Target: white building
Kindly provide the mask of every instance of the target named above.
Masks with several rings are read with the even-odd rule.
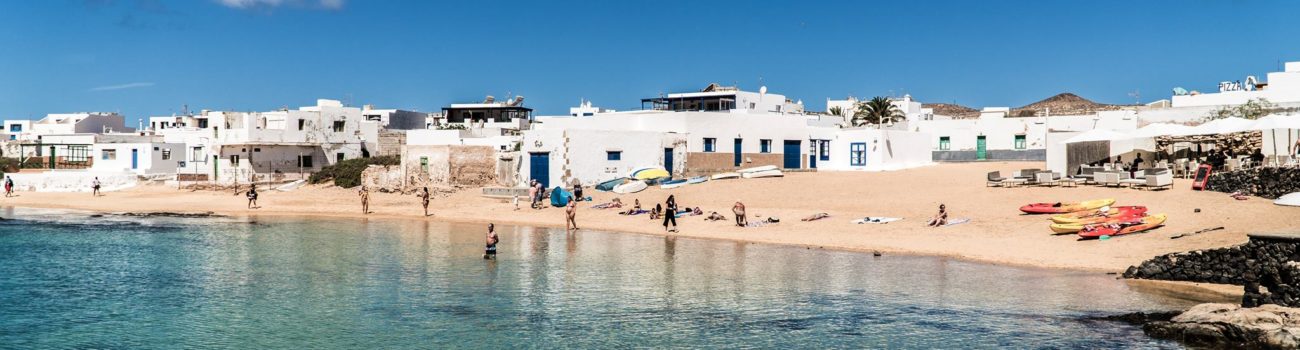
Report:
[[[369,156],[369,149],[376,149],[380,122],[366,119],[359,108],[343,106],[339,101],[322,99],[314,106],[266,112],[225,112],[203,111],[197,115],[150,118],[150,125],[159,127],[153,131],[163,137],[166,143],[177,143],[186,145],[183,159],[186,163],[180,167],[179,172],[218,182],[249,181],[255,176],[281,176],[285,174],[305,174],[346,159]]]
[[[425,129],[429,127],[427,120],[430,114],[426,113],[396,109],[376,109],[371,105],[364,105],[361,113],[365,116],[366,120],[377,122],[380,128],[390,130],[406,130]]]
[[[892,148],[898,158],[881,156],[882,147],[920,134],[904,131],[842,130],[835,126],[822,126],[818,119],[803,115],[802,103],[792,102],[781,95],[749,92],[713,84],[700,93],[680,93],[642,100],[647,110],[604,113],[594,113],[590,116],[538,117],[534,129],[524,133],[519,181],[538,180],[550,186],[575,181],[588,185],[623,176],[629,171],[644,167],[662,167],[678,177],[736,170],[740,168],[771,165],[786,169],[865,170],[888,170],[929,163],[928,148]],[[856,143],[875,145],[874,149],[854,148]],[[927,142],[928,136],[904,143]]]
[[[582,100],[578,107],[570,107],[569,111],[569,115],[574,117],[585,116],[592,116],[597,113],[609,113],[616,112],[616,110],[602,108],[593,106],[591,101]]]
[[[1254,99],[1265,99],[1274,103],[1300,103],[1300,62],[1285,62],[1283,72],[1271,72],[1266,75],[1268,81],[1259,81],[1253,76],[1248,76],[1243,80],[1219,82],[1217,92],[1211,93],[1202,93],[1195,91],[1188,91],[1182,88],[1175,88],[1171,103],[1174,108],[1183,107],[1238,105]]]
[[[923,108],[922,103],[914,100],[910,94],[906,94],[900,98],[890,98],[891,104],[898,108],[899,111],[904,114],[907,121],[926,120],[936,119],[931,108]],[[851,96],[843,100],[837,100],[827,99],[827,114],[832,114],[833,110],[838,109],[844,120],[843,123],[847,126],[851,126],[852,121],[857,112],[859,105],[867,101]],[[944,119],[952,119],[949,117],[944,117]]]
[[[91,171],[96,172],[126,172],[141,175],[153,175],[157,174],[168,175],[177,173],[178,161],[184,156],[185,144],[154,142],[139,143],[135,142],[104,142],[94,144],[90,155],[93,157]]]

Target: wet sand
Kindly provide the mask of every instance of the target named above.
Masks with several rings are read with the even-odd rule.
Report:
[[[1041,163],[991,162],[944,164],[896,172],[855,172],[789,173],[783,178],[721,180],[666,190],[655,187],[636,194],[624,195],[586,190],[595,201],[581,203],[577,219],[581,228],[649,234],[666,234],[661,224],[644,216],[620,216],[616,209],[600,210],[588,208],[619,196],[629,207],[635,198],[649,209],[673,193],[681,207],[703,207],[706,214],[714,210],[730,218],[730,208],[735,201],[744,201],[751,216],[778,217],[782,222],[765,227],[739,228],[728,221],[708,222],[701,216],[679,217],[680,236],[806,246],[819,248],[944,256],[1003,264],[1116,272],[1159,254],[1243,244],[1249,232],[1282,232],[1300,227],[1300,208],[1275,206],[1267,199],[1234,200],[1224,193],[1190,191],[1190,180],[1177,179],[1171,190],[1151,191],[1083,186],[1072,187],[985,188],[985,172],[999,170],[1008,175],[1016,169],[1042,167]],[[357,191],[316,184],[289,192],[261,191],[260,209],[247,210],[245,197],[228,192],[178,190],[168,186],[142,186],[96,198],[87,193],[19,193],[18,197],[0,199],[0,205],[11,206],[78,209],[111,212],[215,212],[223,214],[362,216]],[[467,189],[434,198],[429,217],[423,217],[418,196],[372,192],[370,218],[399,218],[556,227],[564,227],[563,208],[532,210],[523,202],[519,211],[508,201],[481,197],[479,189]],[[1146,205],[1152,213],[1166,213],[1170,218],[1164,227],[1149,232],[1102,241],[1078,241],[1074,235],[1051,235],[1046,216],[1021,215],[1017,207],[1027,203],[1089,200],[1098,198],[1117,198],[1117,205]],[[971,223],[941,228],[926,228],[925,223],[941,203],[947,204],[953,218],[970,218]],[[902,221],[881,225],[855,225],[848,221],[865,216],[904,217]],[[1172,240],[1170,236],[1222,225],[1223,230]],[[798,219],[819,212],[831,214],[831,218],[804,223]]]

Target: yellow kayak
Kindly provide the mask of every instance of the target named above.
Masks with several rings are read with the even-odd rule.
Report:
[[[1106,206],[1112,205],[1115,201],[1114,199],[1099,199],[1097,200],[1092,200],[1075,203],[1034,203],[1023,206],[1019,209],[1025,213],[1034,214],[1059,214],[1076,212],[1097,209]]]
[[[1125,215],[1120,215],[1105,217],[1087,222],[1065,223],[1055,223],[1048,226],[1056,234],[1065,234],[1078,232],[1089,226],[1134,221],[1143,219],[1145,215],[1145,211],[1138,213],[1136,212]]]

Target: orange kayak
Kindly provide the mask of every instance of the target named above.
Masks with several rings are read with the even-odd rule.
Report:
[[[1115,223],[1095,224],[1084,227],[1077,235],[1082,238],[1098,238],[1102,236],[1116,236],[1142,232],[1159,227],[1166,221],[1167,217],[1165,214],[1156,214],[1132,221]]]

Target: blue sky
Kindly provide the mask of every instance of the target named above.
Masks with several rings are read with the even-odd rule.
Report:
[[[925,102],[954,102],[971,106],[1020,106],[1066,90],[1103,103],[1133,102],[1130,92],[1139,91],[1144,102],[1167,97],[1174,86],[1210,91],[1222,80],[1237,80],[1279,69],[1279,62],[1300,59],[1300,26],[1294,23],[1300,2],[1276,1],[690,1],[621,1],[455,2],[366,0],[52,0],[0,2],[0,119],[40,118],[43,114],[76,111],[120,111],[130,118],[171,114],[181,109],[261,110],[309,105],[321,97],[386,107],[433,111],[450,103],[476,101],[487,95],[519,94],[542,115],[564,114],[583,97],[609,109],[639,108],[639,99],[665,92],[694,91],[713,81],[755,91],[761,82],[773,92],[804,100],[809,109],[821,110],[827,97],[909,94]]]

